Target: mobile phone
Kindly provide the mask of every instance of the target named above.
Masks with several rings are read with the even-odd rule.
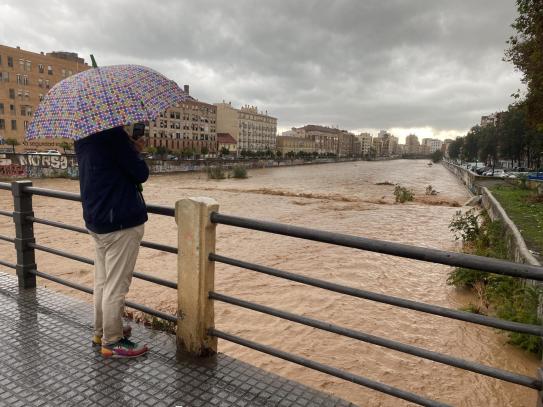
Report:
[[[137,140],[143,136],[144,136],[145,130],[145,123],[141,122],[137,123],[134,123],[132,133],[132,138],[133,140]]]

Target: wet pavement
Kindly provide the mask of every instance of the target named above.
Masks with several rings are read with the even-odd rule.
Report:
[[[152,349],[146,357],[135,359],[103,359],[97,350],[91,347],[92,323],[92,306],[82,301],[59,294],[44,288],[19,290],[16,277],[0,272],[0,344],[2,348],[0,359],[0,406],[181,406],[185,407],[214,406],[351,406],[354,405],[221,354],[214,358],[194,360],[176,360],[175,336],[162,332],[158,332],[133,323],[133,337],[135,341],[148,343]]]

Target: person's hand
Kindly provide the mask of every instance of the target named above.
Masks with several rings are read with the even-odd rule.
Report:
[[[140,153],[142,152],[145,146],[145,143],[146,141],[144,137],[141,137],[133,142],[134,144],[135,149]]]

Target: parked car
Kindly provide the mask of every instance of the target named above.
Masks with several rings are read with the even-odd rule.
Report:
[[[484,167],[480,167],[475,170],[475,172],[479,175],[483,175],[484,173],[485,172],[492,168],[491,167],[485,166]]]
[[[485,176],[489,176],[505,178],[507,175],[504,169],[493,169],[495,170],[490,169],[483,174]]]

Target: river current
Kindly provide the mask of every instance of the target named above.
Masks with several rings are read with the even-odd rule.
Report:
[[[172,206],[176,200],[192,196],[207,196],[217,200],[223,213],[303,226],[402,243],[447,250],[461,249],[448,228],[451,218],[470,197],[463,185],[441,165],[428,166],[425,160],[397,160],[377,162],[359,162],[252,170],[249,179],[214,181],[199,173],[152,176],[143,188],[147,202]],[[537,358],[507,344],[507,337],[497,330],[350,297],[217,263],[215,288],[218,292],[391,339],[527,375],[534,376],[539,363]],[[457,406],[493,406],[532,407],[537,399],[535,391],[440,364],[221,303],[216,303],[216,325],[218,329],[331,365],[371,379]],[[227,256],[358,288],[457,309],[475,300],[470,294],[448,286],[446,280],[450,267],[219,225],[217,229],[217,252]],[[220,340],[219,351],[265,369],[351,401],[360,406],[408,406],[407,402]],[[35,232],[38,243],[93,258],[92,245],[88,236],[36,224]],[[40,270],[90,286],[93,280],[92,267],[37,251],[37,263]],[[176,312],[176,291],[135,279],[127,298],[169,312]],[[80,203],[35,196],[34,209],[36,216],[83,226]],[[136,270],[172,280],[176,279],[176,255],[141,248]],[[143,239],[175,245],[177,237],[174,219],[151,214]],[[64,179],[34,180],[36,186],[79,192],[78,182]],[[415,191],[415,202],[394,204],[393,185],[398,183]],[[91,301],[87,295],[41,280],[39,284]],[[9,218],[0,217],[0,234],[14,235],[13,223]],[[15,257],[8,244],[0,242],[0,259],[14,261]],[[11,195],[0,190],[0,209],[12,208]],[[435,196],[426,196],[424,192],[429,184],[439,193]]]

